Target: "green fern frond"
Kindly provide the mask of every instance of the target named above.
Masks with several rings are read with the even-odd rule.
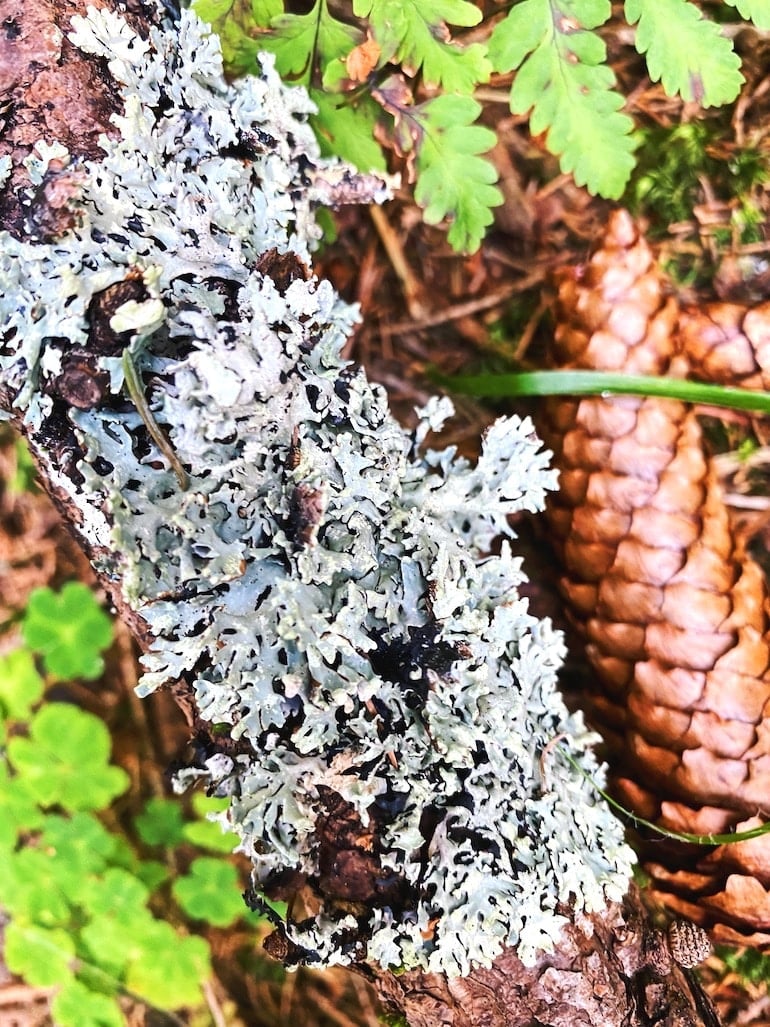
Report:
[[[414,153],[417,176],[415,199],[424,210],[423,219],[429,224],[437,224],[446,218],[450,220],[448,239],[455,250],[471,252],[479,247],[486,227],[494,220],[490,209],[502,203],[502,195],[496,186],[497,172],[493,165],[481,156],[495,145],[496,137],[490,129],[474,124],[481,111],[481,105],[469,97],[443,94],[419,105],[404,108],[397,115],[397,131],[403,153]]]
[[[531,128],[534,133],[546,132],[548,149],[560,156],[562,170],[573,172],[577,184],[610,198],[620,198],[633,166],[633,121],[620,111],[625,99],[614,90],[615,76],[606,63],[606,48],[600,37],[592,30],[605,22],[611,13],[609,0],[565,0],[557,11],[549,0],[525,0],[513,8],[505,19],[497,25],[490,40],[489,52],[494,68],[501,72],[517,70],[510,96],[510,106],[513,113],[524,114],[531,111]]]
[[[611,0],[513,0],[506,16],[494,26],[487,40],[465,44],[452,33],[479,25],[484,14],[472,0],[358,0],[330,9],[329,0],[315,0],[305,14],[287,13],[284,0],[192,0],[194,10],[220,34],[227,73],[231,78],[254,70],[260,50],[273,51],[283,79],[305,85],[320,110],[310,119],[325,153],[341,156],[364,171],[386,168],[382,143],[408,153],[417,172],[417,198],[431,223],[445,217],[451,222],[450,241],[463,250],[477,246],[500,198],[491,164],[481,156],[494,143],[488,131],[474,124],[477,108],[460,103],[495,72],[515,72],[509,103],[514,114],[529,114],[532,132],[544,135],[547,148],[559,157],[561,168],[592,193],[616,200],[626,191],[640,137],[627,113],[599,31],[612,16]],[[712,107],[734,100],[741,86],[740,62],[730,41],[694,0],[624,0],[625,18],[636,27],[636,48],[646,57],[649,73],[668,93]],[[729,6],[761,28],[770,28],[770,0],[723,0]],[[365,39],[368,49],[362,70],[347,59]],[[415,103],[419,83],[441,92],[422,104]],[[396,107],[384,100],[392,80],[400,82]],[[396,117],[388,140],[387,115]]]
[[[254,36],[254,8],[259,8],[262,20],[256,24],[268,25],[270,20],[282,12],[283,6],[281,0],[255,0],[253,5],[247,0],[193,0],[192,8],[199,18],[210,24],[220,39],[226,73],[233,78],[253,72],[256,65],[258,53],[264,48]]]
[[[337,156],[365,172],[386,170],[386,160],[381,146],[375,136],[375,127],[382,110],[369,95],[358,97],[354,105],[347,96],[311,88],[310,94],[318,109],[318,114],[310,119],[324,155]]]
[[[281,14],[271,20],[270,30],[260,38],[261,48],[275,54],[277,71],[287,81],[310,87],[322,78],[327,67],[333,62],[343,60],[363,39],[363,33],[355,27],[337,19],[330,13],[327,0],[318,0],[306,14]]]

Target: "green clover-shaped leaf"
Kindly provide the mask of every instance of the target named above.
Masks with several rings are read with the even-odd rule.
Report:
[[[126,967],[131,961],[141,957],[144,950],[146,933],[153,930],[155,921],[145,903],[149,893],[146,887],[133,875],[119,868],[112,868],[97,880],[93,882],[85,905],[92,918],[80,931],[80,942],[85,948],[88,960],[116,977],[122,977]]]
[[[71,962],[75,957],[74,942],[69,932],[57,928],[49,930],[35,925],[26,924],[14,919],[5,927],[4,958],[9,971],[22,977],[30,985],[37,987],[48,987],[63,983],[72,976]]]
[[[68,890],[74,882],[66,861],[57,861],[48,853],[33,846],[28,846],[16,852],[0,851],[0,904],[14,917],[18,917],[47,929],[58,928],[69,929],[72,918],[72,905]]]
[[[88,875],[100,874],[110,862],[116,847],[116,837],[106,829],[91,812],[79,812],[71,816],[47,815],[38,843],[40,848],[59,862],[66,862],[70,868],[72,876],[83,884]]]
[[[32,831],[43,823],[45,815],[40,808],[32,791],[25,780],[17,775],[11,776],[6,763],[1,763],[0,768],[0,848],[6,846],[13,848],[20,833]]]
[[[51,703],[42,708],[32,720],[28,737],[14,737],[9,740],[7,750],[10,762],[36,799],[43,806],[59,805],[68,810],[102,809],[126,789],[129,783],[128,775],[121,769],[109,764],[110,738],[106,727],[99,719],[69,704]]]
[[[70,978],[57,993],[52,1003],[51,1012],[57,1027],[98,1027],[124,1027],[126,1020],[115,998],[93,990],[74,978]]]
[[[229,854],[233,852],[238,842],[238,836],[232,831],[227,829],[226,825],[218,818],[214,820],[208,819],[209,814],[222,814],[228,807],[230,800],[208,797],[201,793],[196,793],[192,800],[193,809],[199,819],[190,822],[184,825],[183,834],[187,841],[201,848],[225,854]]]
[[[31,709],[43,696],[44,683],[35,666],[32,654],[28,649],[20,647],[0,657],[0,716],[7,719],[24,720],[29,716]]]
[[[133,949],[125,975],[125,986],[149,1002],[161,1008],[176,1008],[186,1005],[196,1005],[202,1001],[201,985],[211,974],[210,948],[203,938],[179,935],[167,922],[153,920],[144,925],[141,935],[137,931],[133,940]]]
[[[184,911],[192,918],[206,921],[214,926],[228,927],[246,912],[242,896],[242,889],[235,866],[226,860],[206,857],[201,857],[192,862],[189,874],[176,880],[172,888],[174,896]]]
[[[148,800],[142,812],[133,820],[141,840],[148,845],[159,845],[172,846],[177,845],[183,838],[183,819],[181,807],[178,801],[157,797]]]
[[[31,593],[22,623],[22,633],[28,647],[42,654],[46,672],[62,680],[77,678],[95,679],[103,672],[104,663],[99,653],[110,645],[113,635],[112,623],[89,588],[80,582],[68,582],[58,594],[46,587],[36,589]]]

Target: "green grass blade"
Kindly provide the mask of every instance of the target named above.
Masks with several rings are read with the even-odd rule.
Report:
[[[438,379],[442,384],[455,391],[486,398],[500,398],[521,396],[622,394],[659,397],[726,408],[770,413],[770,394],[738,388],[713,385],[682,379],[661,377],[628,375],[593,371],[570,370],[566,371],[533,371],[504,374],[488,374],[460,376]]]

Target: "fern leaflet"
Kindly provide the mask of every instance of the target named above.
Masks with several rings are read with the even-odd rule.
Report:
[[[346,96],[312,88],[309,94],[318,107],[318,113],[311,121],[322,151],[326,155],[337,156],[365,172],[386,170],[386,161],[382,148],[375,135],[375,129],[378,118],[382,113],[381,109],[369,95],[361,96],[354,104]]]
[[[645,56],[652,81],[660,81],[669,96],[678,93],[686,101],[696,101],[705,107],[722,105],[735,99],[744,80],[740,72],[740,61],[728,39],[721,34],[716,24],[704,18],[700,10],[688,0],[625,0],[625,13],[630,24],[637,24],[636,49]]]
[[[492,148],[496,140],[494,133],[485,127],[473,124],[481,112],[481,105],[470,97],[443,94],[414,107],[408,103],[408,95],[394,76],[381,92],[381,101],[394,116],[396,138],[401,153],[411,156],[417,172],[415,199],[424,210],[424,220],[429,224],[437,224],[447,217],[451,221],[447,240],[458,251],[473,252],[480,245],[485,229],[493,220],[491,208],[502,203],[502,195],[496,186],[497,172],[494,166],[480,155]]]
[[[327,0],[318,0],[306,14],[282,14],[272,19],[270,24],[271,30],[261,37],[262,48],[276,55],[276,67],[280,75],[287,81],[308,86],[319,84],[329,65],[343,59],[364,37],[360,30],[333,17],[329,10]]]
[[[389,0],[354,0],[353,9],[357,17],[368,18],[371,33],[381,50],[380,67],[390,63],[400,64],[407,74],[414,75],[420,70],[425,84],[442,87],[447,92],[471,93],[478,84],[489,80],[491,67],[481,43],[459,46],[451,40],[447,24],[467,27],[477,24],[482,16],[478,8],[466,0],[409,0],[397,4]]]
[[[531,111],[531,126],[533,133],[545,132],[548,148],[560,156],[561,170],[573,172],[576,183],[609,198],[617,198],[622,194],[634,164],[632,155],[635,145],[630,135],[634,122],[620,110],[625,100],[614,90],[615,76],[605,63],[606,49],[600,37],[590,30],[602,24],[612,12],[608,0],[563,0],[559,10],[548,0],[525,0],[510,11],[506,19],[497,25],[490,40],[489,52],[495,69],[502,72],[518,69],[510,94],[510,106],[513,113],[524,114]]]
[[[770,29],[770,0],[725,0],[729,5],[735,7],[743,18],[752,22],[759,30],[766,30]]]

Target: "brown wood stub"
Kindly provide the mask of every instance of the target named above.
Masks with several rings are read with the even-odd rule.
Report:
[[[477,969],[467,978],[449,978],[413,971],[393,975],[375,971],[377,987],[385,1002],[402,1013],[411,1027],[534,1027],[665,1027],[719,1027],[717,1016],[697,982],[673,957],[666,934],[650,927],[648,914],[634,885],[622,904],[610,904],[602,913],[584,917],[565,929],[556,952],[543,955],[534,966],[524,966],[509,949],[496,959],[489,969]]]

